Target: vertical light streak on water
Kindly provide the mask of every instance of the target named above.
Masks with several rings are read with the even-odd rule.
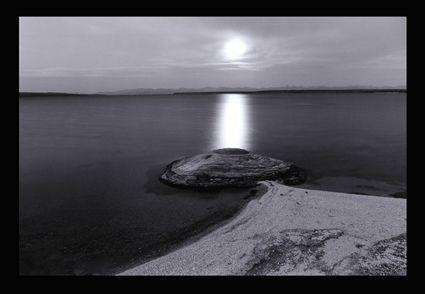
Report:
[[[214,149],[225,148],[236,148],[249,149],[249,113],[248,96],[244,94],[223,94],[220,98],[216,130],[216,138],[214,142]]]

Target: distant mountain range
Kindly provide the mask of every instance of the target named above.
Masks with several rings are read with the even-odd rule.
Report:
[[[198,89],[190,88],[180,88],[176,89],[168,88],[155,89],[145,88],[129,89],[117,91],[105,92],[100,92],[96,94],[113,95],[157,95],[185,93],[200,93],[223,92],[251,92],[259,89],[244,87],[235,88],[227,87],[205,87],[203,88],[196,88]]]
[[[124,90],[100,92],[88,94],[76,93],[44,92],[21,92],[18,94],[22,97],[41,96],[56,96],[60,95],[71,96],[105,95],[112,96],[124,96],[153,95],[170,95],[183,94],[216,93],[259,93],[282,92],[406,92],[406,87],[367,87],[353,86],[351,87],[281,87],[261,88],[239,87],[208,87],[193,89],[195,88],[177,88],[179,89],[165,88],[156,89],[148,88],[126,89]]]
[[[402,87],[381,87],[369,88],[353,86],[354,87],[281,87],[261,88],[239,87],[207,87],[194,89],[192,88],[186,88],[170,89],[166,88],[162,89],[150,89],[144,88],[120,90],[121,91],[100,92],[95,94],[108,95],[161,95],[184,94],[211,93],[248,93],[283,92],[326,92],[330,91],[357,92],[359,91],[364,92],[391,91],[406,91],[406,89]]]

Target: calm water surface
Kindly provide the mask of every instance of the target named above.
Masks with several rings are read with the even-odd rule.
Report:
[[[19,150],[20,184],[20,273],[25,274],[112,274],[164,253],[176,242],[187,238],[232,215],[247,201],[249,189],[200,193],[168,187],[157,180],[166,164],[180,157],[209,151],[216,148],[237,147],[285,160],[292,161],[309,171],[309,179],[305,187],[344,192],[353,192],[386,196],[406,189],[406,93],[337,93],[301,94],[207,94],[203,95],[86,97],[38,97],[20,98]]]

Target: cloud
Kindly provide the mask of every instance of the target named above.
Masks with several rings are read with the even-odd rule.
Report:
[[[164,88],[173,86],[186,87],[202,87],[221,82],[227,86],[283,86],[287,84],[302,85],[307,83],[334,84],[343,86],[347,83],[360,84],[371,80],[373,85],[380,86],[384,83],[404,85],[406,66],[406,19],[398,17],[334,18],[226,17],[201,18],[187,17],[125,18],[94,17],[22,17],[20,21],[20,44],[19,49],[21,85],[27,90],[37,84],[37,88],[43,87],[49,91],[55,78],[79,80],[92,78],[92,86],[100,91],[104,90],[106,82],[113,78],[121,82],[125,78],[132,78],[139,87],[152,87],[157,84]],[[237,62],[226,60],[222,52],[225,42],[233,38],[245,39],[249,49],[245,57]],[[127,87],[128,83],[113,83],[119,89]],[[77,82],[73,82],[73,88],[78,87]]]

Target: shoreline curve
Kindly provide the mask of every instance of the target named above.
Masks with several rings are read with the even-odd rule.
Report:
[[[236,215],[229,221],[191,243],[162,256],[120,273],[117,275],[406,275],[406,199],[371,196],[297,188],[280,184],[272,181],[261,181],[269,189],[261,196],[252,200]]]

